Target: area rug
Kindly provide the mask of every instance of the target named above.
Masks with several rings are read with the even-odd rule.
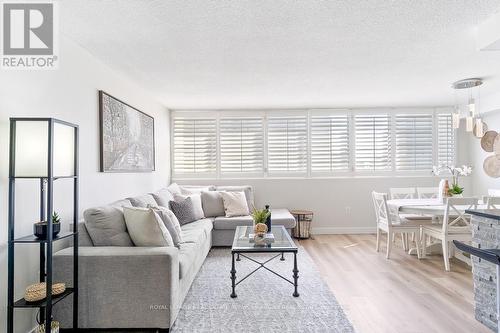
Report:
[[[171,332],[175,333],[194,332],[260,332],[339,332],[346,333],[355,331],[334,296],[320,276],[318,271],[309,255],[303,249],[299,249],[298,258],[299,280],[298,279],[300,297],[292,297],[294,286],[262,268],[236,287],[237,298],[230,298],[231,288],[230,272],[231,266],[231,249],[214,248],[210,252],[193,283]],[[277,258],[266,265],[292,281],[293,254],[287,253],[285,262]],[[259,266],[243,257],[236,264],[237,276],[238,280]],[[249,254],[252,258],[263,261],[271,257],[266,254]]]

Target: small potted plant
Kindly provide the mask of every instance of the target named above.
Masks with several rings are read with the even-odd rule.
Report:
[[[252,215],[254,223],[254,240],[256,244],[262,243],[264,240],[265,235],[268,230],[268,228],[266,224],[267,219],[270,215],[270,211],[266,209],[263,209],[259,210],[255,209],[252,213]]]
[[[46,239],[47,237],[47,231],[48,225],[47,221],[39,221],[41,222],[36,222],[34,225],[34,234],[37,238],[42,239]],[[52,215],[53,229],[53,236],[57,236],[60,231],[60,218],[57,212],[54,211]]]
[[[460,168],[460,167],[449,166],[445,164],[441,164],[438,166],[433,166],[433,175],[439,175],[448,174],[452,176],[452,184],[448,191],[448,196],[456,196],[461,197],[465,188],[459,186],[459,176],[469,176],[472,172],[472,167],[464,165]]]

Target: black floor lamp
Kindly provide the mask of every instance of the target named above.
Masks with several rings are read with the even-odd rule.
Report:
[[[45,332],[52,332],[52,306],[68,295],[73,295],[73,330],[77,330],[78,324],[78,235],[77,231],[79,170],[78,155],[78,126],[67,122],[52,118],[10,118],[9,178],[8,237],[8,295],[7,332],[12,333],[14,329],[14,310],[20,308],[39,308],[42,320],[45,325]],[[29,302],[22,298],[17,301],[14,300],[14,287],[15,245],[39,243],[40,272],[38,281],[46,283],[46,299],[34,302]],[[40,221],[47,221],[47,238],[40,239],[33,235],[27,235],[19,238],[15,238],[16,183],[18,179],[36,180],[40,185]],[[73,285],[57,296],[52,296],[52,264],[53,242],[67,237],[73,237],[74,246]],[[72,219],[74,232],[64,232],[53,236],[53,196],[54,182],[60,179],[67,179],[73,182]]]

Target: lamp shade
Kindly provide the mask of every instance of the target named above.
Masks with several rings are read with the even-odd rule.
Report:
[[[32,120],[23,119],[19,121],[15,121],[15,134],[14,138],[15,150],[14,173],[15,177],[48,177],[49,153],[49,130],[52,119]],[[75,138],[75,128],[54,120],[53,125],[53,154],[52,158],[53,176],[58,177],[74,176],[75,172],[74,164],[75,158],[75,152],[74,148]]]

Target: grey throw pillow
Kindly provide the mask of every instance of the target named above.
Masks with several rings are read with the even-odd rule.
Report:
[[[87,209],[84,213],[85,226],[94,246],[133,246],[133,243],[127,231],[126,225],[122,208],[119,208],[111,206],[100,207]]]
[[[223,199],[219,191],[202,191],[201,194],[202,207],[204,212],[204,217],[212,217],[225,216],[224,204]]]
[[[170,210],[164,207],[157,207],[153,208],[158,214],[167,228],[172,238],[174,245],[178,247],[180,246],[180,243],[183,243],[182,235],[182,231],[180,225],[180,223],[174,213]]]
[[[180,224],[183,225],[194,221],[197,219],[194,210],[192,199],[188,197],[181,201],[170,201],[170,207],[173,212],[179,221]]]
[[[134,207],[139,207],[146,208],[149,204],[153,205],[157,204],[154,198],[151,194],[146,194],[144,195],[135,197],[127,198],[127,200],[129,200]]]
[[[152,194],[153,197],[157,203],[157,206],[165,207],[169,208],[169,202],[173,200],[174,200],[174,198],[172,194],[167,188],[164,188]]]

